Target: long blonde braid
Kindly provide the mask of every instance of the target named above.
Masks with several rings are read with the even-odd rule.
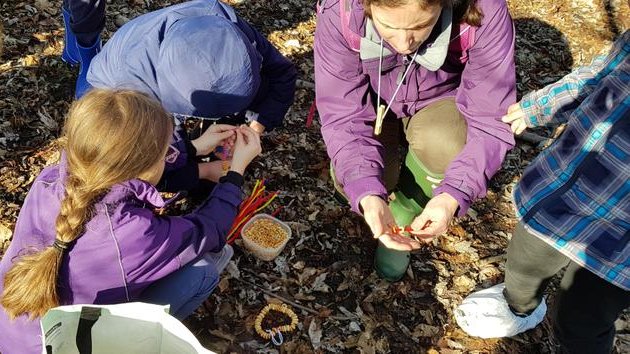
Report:
[[[140,93],[129,91],[93,90],[72,105],[64,129],[64,145],[68,163],[68,172],[66,177],[65,192],[56,221],[56,238],[53,244],[38,252],[22,256],[5,275],[4,288],[0,302],[9,316],[14,318],[27,313],[30,318],[41,317],[49,309],[59,305],[58,284],[58,275],[64,254],[70,250],[74,243],[84,232],[84,226],[92,217],[94,203],[115,184],[138,177],[161,162],[166,151],[172,128],[172,120],[157,102]]]

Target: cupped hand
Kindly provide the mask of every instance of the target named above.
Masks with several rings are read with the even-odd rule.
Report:
[[[457,200],[447,193],[442,193],[437,196],[433,197],[427,204],[420,215],[415,218],[411,225],[412,233],[419,239],[426,242],[431,241],[434,237],[446,232],[451,221],[458,207],[458,203]]]
[[[519,136],[527,127],[525,114],[520,106],[518,102],[511,105],[508,109],[507,114],[502,117],[502,121],[506,123],[510,124],[512,132]]]
[[[363,215],[366,222],[370,228],[374,238],[378,239],[388,248],[399,250],[412,250],[421,247],[420,243],[410,238],[392,233],[392,228],[395,224],[394,218],[385,200],[375,195],[369,195],[361,199],[360,204],[363,210]]]
[[[381,235],[378,239],[388,248],[403,251],[409,251],[417,249],[421,247],[421,243],[414,239],[406,236],[390,233],[392,232],[388,232]]]
[[[208,162],[202,162],[198,164],[199,170],[199,178],[208,180],[214,182],[218,182],[221,177],[224,173],[223,166],[224,161],[220,160]]]
[[[248,126],[243,125],[235,130],[236,134],[236,140],[234,145],[234,149],[232,157],[232,161],[230,170],[243,174],[246,168],[256,156],[258,156],[262,151],[259,134]]]

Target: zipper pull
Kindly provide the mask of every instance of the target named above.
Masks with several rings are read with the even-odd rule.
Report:
[[[403,55],[403,65],[400,72],[398,73],[397,82],[398,85],[403,84],[405,84],[406,79],[405,81],[404,73],[405,73],[410,62],[409,58],[406,54],[404,57]]]

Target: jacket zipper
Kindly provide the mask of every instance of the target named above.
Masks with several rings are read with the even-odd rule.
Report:
[[[405,84],[406,79],[404,76],[404,72],[405,74],[408,65],[410,65],[410,61],[407,55],[404,55],[403,58],[403,65],[400,71],[399,71],[396,83],[399,84]]]

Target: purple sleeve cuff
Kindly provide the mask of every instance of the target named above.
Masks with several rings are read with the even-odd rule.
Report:
[[[240,188],[243,186],[244,182],[244,177],[240,173],[233,171],[228,171],[226,175],[222,176],[219,180],[220,183],[227,182],[227,183],[231,183]]]
[[[344,190],[350,200],[351,208],[352,210],[362,216],[362,212],[359,203],[363,197],[370,195],[375,195],[381,197],[385,200],[387,200],[387,191],[381,180],[377,177],[365,177],[352,181],[349,185],[344,186]]]
[[[434,196],[438,195],[442,193],[446,193],[450,195],[457,200],[459,206],[455,214],[458,218],[466,214],[471,204],[469,196],[463,192],[449,185],[443,184],[435,188],[433,192]]]
[[[234,206],[238,209],[243,199],[242,189],[235,184],[227,182],[219,182],[213,190],[210,196],[206,201],[206,204],[212,198],[219,198],[226,202],[227,202]]]

